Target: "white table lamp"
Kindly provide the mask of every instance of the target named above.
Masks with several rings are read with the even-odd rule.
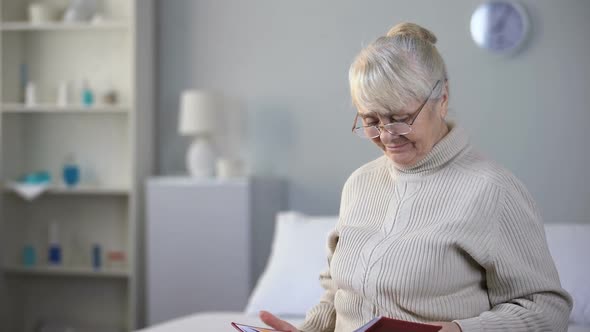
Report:
[[[213,177],[215,168],[215,153],[212,144],[212,136],[215,130],[215,124],[216,111],[218,107],[218,102],[215,95],[209,92],[197,90],[187,90],[182,92],[181,99],[179,122],[179,133],[183,135],[195,137],[187,152],[186,159],[187,170],[192,177]]]

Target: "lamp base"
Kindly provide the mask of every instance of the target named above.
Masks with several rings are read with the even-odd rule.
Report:
[[[216,173],[217,177],[222,179],[233,178],[244,176],[244,169],[242,161],[238,159],[224,158],[219,158],[216,163]]]
[[[213,177],[215,168],[215,154],[212,145],[206,137],[196,137],[191,144],[187,152],[186,159],[187,170],[188,170],[190,176],[195,177]]]

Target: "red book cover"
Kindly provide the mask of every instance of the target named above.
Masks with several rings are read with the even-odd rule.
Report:
[[[286,332],[267,328],[257,327],[232,322],[231,325],[238,330],[242,332]]]
[[[434,332],[439,331],[442,327],[440,326],[418,323],[400,320],[384,317],[377,317],[353,332]]]

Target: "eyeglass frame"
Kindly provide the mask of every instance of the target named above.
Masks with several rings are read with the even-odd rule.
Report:
[[[380,124],[367,126],[363,126],[357,127],[356,125],[359,117],[359,113],[357,112],[353,123],[352,132],[357,136],[363,138],[355,133],[355,129],[374,127],[376,128],[379,134],[375,136],[371,137],[363,137],[371,139],[378,137],[382,134],[382,129],[385,129],[389,134],[398,136],[401,135],[406,135],[412,131],[412,126],[415,121],[424,107],[430,99],[434,91],[437,87],[441,80],[437,80],[434,86],[429,95],[426,99],[421,105],[408,120],[404,121],[393,121],[387,124],[381,125]],[[409,132],[402,134],[395,134],[388,130],[386,126],[394,125],[392,124],[406,124],[409,128]]]

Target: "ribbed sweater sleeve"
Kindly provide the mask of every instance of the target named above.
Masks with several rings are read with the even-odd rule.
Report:
[[[491,233],[492,241],[485,241],[490,244],[490,261],[485,267],[487,288],[492,308],[476,317],[455,321],[460,325],[463,332],[488,331],[567,331],[568,320],[572,305],[571,298],[560,286],[559,278],[548,249],[543,226],[532,199],[520,183],[512,182],[512,186],[505,189],[499,204],[498,215]]]
[[[328,268],[320,273],[320,282],[325,291],[321,298],[319,303],[309,310],[306,316],[306,320],[304,322],[298,329],[305,332],[324,332],[335,331],[336,313],[334,305],[334,298],[337,288],[336,284],[332,279]],[[334,236],[332,232],[331,237]]]
[[[328,267],[320,273],[320,284],[325,291],[321,298],[319,303],[312,308],[307,312],[305,321],[298,329],[303,332],[330,332],[335,330],[336,316],[336,311],[334,305],[334,297],[337,290],[337,286],[330,274],[331,261],[334,254],[339,237],[338,236],[337,226],[328,236],[327,245],[327,253]],[[347,181],[344,186],[341,197],[341,201],[339,215],[343,215],[344,210],[349,205],[349,191],[348,193],[349,182]]]

